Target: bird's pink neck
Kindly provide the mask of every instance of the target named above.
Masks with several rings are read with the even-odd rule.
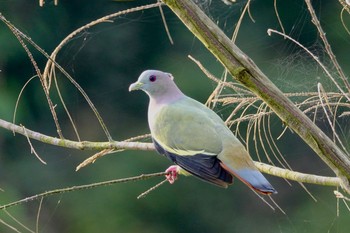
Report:
[[[158,105],[169,104],[182,98],[185,96],[181,91],[182,90],[178,89],[175,85],[175,88],[168,89],[166,92],[159,94],[155,96],[150,96],[150,105],[154,105],[152,106]]]

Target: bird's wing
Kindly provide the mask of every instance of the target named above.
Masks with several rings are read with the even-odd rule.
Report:
[[[233,179],[232,175],[224,169],[221,165],[219,160],[215,156],[203,154],[197,154],[190,156],[183,156],[179,154],[173,153],[166,150],[154,139],[153,139],[156,149],[159,153],[164,155],[176,164],[189,173],[203,180],[208,182],[225,188],[232,183]]]
[[[222,149],[222,143],[221,138],[218,132],[217,119],[212,119],[211,115],[211,110],[207,108],[198,102],[189,98],[185,98],[180,101],[162,107],[157,114],[155,114],[154,124],[150,125],[153,138],[157,141],[162,148],[169,152],[183,156],[191,156],[197,154],[215,155],[219,154]],[[222,121],[218,116],[217,117],[221,121]]]

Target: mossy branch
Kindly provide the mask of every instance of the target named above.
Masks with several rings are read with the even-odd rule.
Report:
[[[44,143],[67,148],[83,150],[100,150],[109,149],[120,150],[124,149],[129,150],[155,150],[154,145],[151,143],[134,142],[126,141],[100,142],[79,141],[75,141],[48,136],[25,128],[6,121],[0,119],[0,127],[1,127],[14,132],[15,133],[21,134],[27,137]],[[302,173],[289,170],[273,166],[259,162],[255,162],[255,164],[261,172],[286,179],[293,180],[299,182],[314,184],[318,185],[333,186],[340,186],[341,182],[341,179],[334,177],[328,177]]]
[[[278,89],[256,65],[252,60],[235,45],[213,21],[197,6],[192,1],[186,0],[163,0],[188,28],[207,48],[223,65],[235,79],[241,83],[264,101],[281,119],[284,122],[306,142],[318,155],[334,172],[342,181],[341,186],[350,194],[349,177],[350,179],[350,161],[349,156],[339,149],[337,145],[333,142],[299,109]]]

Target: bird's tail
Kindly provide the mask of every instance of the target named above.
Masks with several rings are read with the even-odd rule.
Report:
[[[249,187],[254,190],[260,193],[265,195],[276,194],[277,192],[262,174],[261,172],[256,169],[247,168],[239,169],[234,169],[227,165],[221,162],[221,166],[227,171],[238,178],[239,179]]]

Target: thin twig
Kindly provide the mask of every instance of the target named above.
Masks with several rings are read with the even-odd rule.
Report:
[[[243,9],[241,14],[240,15],[239,19],[238,19],[233,33],[231,39],[231,41],[235,43],[236,40],[238,35],[239,30],[241,27],[243,20],[243,19],[247,12],[251,20],[255,23],[255,21],[252,17],[249,10],[250,10],[250,8],[251,0],[248,0]]]
[[[229,82],[224,82],[217,78],[213,75],[206,69],[205,68],[201,63],[190,55],[188,55],[188,59],[189,58],[194,62],[197,64],[197,65],[207,77],[215,82],[230,88],[240,93],[245,93],[250,94],[252,93],[247,90],[242,88],[238,88],[238,87]]]
[[[47,78],[49,72],[52,74],[55,66],[65,75],[80,92],[84,97],[88,104],[95,114],[109,141],[113,141],[113,140],[99,113],[92,102],[89,98],[85,92],[75,80],[60,66],[55,62],[56,55],[65,44],[76,35],[82,31],[102,22],[110,22],[110,19],[121,15],[152,8],[157,7],[163,3],[156,3],[125,10],[103,17],[88,24],[80,28],[72,33],[63,40],[50,56],[35,43],[30,38],[20,31],[12,24],[8,21],[0,14],[0,19],[12,30],[14,34],[22,45],[22,46],[26,51],[32,62],[35,68],[40,79],[46,96],[56,125],[57,131],[60,137],[63,138],[62,132],[60,128],[56,114],[51,100],[49,96],[49,92],[51,80],[48,81]],[[43,75],[37,67],[34,59],[22,40],[21,37],[28,41],[31,44],[41,53],[48,59]],[[50,72],[49,68],[53,70]],[[69,115],[69,112],[66,113]]]
[[[174,44],[173,40],[168,27],[164,13],[162,7],[162,5],[160,3],[159,7],[159,9],[163,23],[165,30],[167,34],[169,40],[172,45]],[[162,1],[158,0],[158,2],[161,3],[161,2]]]
[[[49,89],[45,81],[44,77],[37,66],[35,61],[27,47],[21,38],[25,39],[32,45],[42,54],[51,61],[49,55],[42,49],[33,41],[26,35],[20,31],[13,25],[2,16],[0,14],[0,19],[5,22],[14,34],[25,50],[30,58],[31,61],[37,72],[38,77],[39,77],[45,94],[57,129],[58,135],[59,133],[60,138],[64,138],[58,120],[56,112],[55,112],[53,104],[49,95]],[[99,122],[107,137],[109,141],[113,140],[102,118],[92,102],[86,93],[76,81],[59,65],[55,61],[54,63],[59,69],[71,82],[78,90],[83,96],[93,111]],[[70,115],[68,111],[68,116]]]
[[[41,85],[42,85],[44,93],[46,98],[52,115],[56,126],[57,132],[60,138],[64,138],[62,132],[54,106],[49,94],[49,91],[45,83],[44,79],[38,66],[32,54],[22,39],[23,38],[30,42],[32,45],[36,45],[32,40],[23,33],[7,20],[4,16],[0,14],[0,20],[4,22],[12,32],[15,36],[27,54],[35,70],[38,77],[39,77]],[[40,50],[45,53],[41,48]],[[38,47],[37,49],[41,47],[37,46]]]
[[[350,201],[350,198],[349,198],[345,196],[340,192],[336,190],[335,189],[334,193],[336,197],[336,198],[340,198],[346,200],[346,201]]]
[[[84,190],[98,187],[111,185],[119,183],[124,183],[149,179],[155,177],[165,176],[168,172],[158,172],[160,173],[144,174],[138,176],[119,179],[95,183],[84,185],[68,187],[68,188],[57,189],[45,192],[28,197],[17,201],[0,206],[0,210],[2,210],[10,207],[39,199],[58,194],[68,193],[68,192]]]
[[[116,149],[105,149],[101,151],[86,159],[76,167],[76,171],[77,171],[86,166],[93,163],[98,159],[108,154],[110,154],[124,151],[124,149],[114,150]],[[146,135],[141,135],[130,138],[123,141],[124,142],[129,142],[136,141],[141,139],[150,138],[150,134],[144,134]]]
[[[40,201],[37,214],[36,221],[36,231],[34,232],[39,233],[39,223],[40,215],[42,207],[42,202],[43,204],[44,197],[42,197],[41,196]]]
[[[350,101],[350,98],[348,94],[343,90],[335,79],[331,74],[326,67],[320,60],[320,59],[304,46],[301,43],[287,35],[276,30],[270,29],[269,28],[267,32],[269,36],[270,35],[273,33],[275,33],[284,37],[290,40],[301,48],[315,60],[329,78],[335,85],[337,88],[343,95],[345,97]]]
[[[14,111],[13,118],[13,122],[15,125],[16,121],[16,116],[19,103],[21,97],[24,90],[27,86],[34,78],[39,77],[36,75],[32,77],[28,80],[26,82],[21,89],[19,94],[18,95],[15,106]]]
[[[20,231],[6,222],[0,218],[0,223],[9,228],[13,231],[18,233],[22,233]]]
[[[258,196],[261,201],[262,199],[262,203],[263,202],[274,211],[275,211],[275,209],[267,200],[266,201],[264,197],[254,190],[252,190],[254,194]],[[284,211],[281,212],[284,213]],[[274,201],[273,203],[275,203]]]
[[[29,145],[31,149],[31,153],[35,155],[40,162],[46,165],[47,163],[38,155],[31,142],[26,129],[23,125],[22,127],[24,132],[24,134],[27,139]]]
[[[341,198],[344,204],[347,208],[350,213],[350,208],[348,204],[347,205],[347,201],[350,202],[350,198],[349,198],[345,196],[340,192],[338,190],[334,190],[334,193],[337,199],[337,215],[339,218],[339,201]]]
[[[277,0],[274,0],[274,9],[276,16],[278,20],[278,22],[280,26],[283,33],[284,34],[286,34],[285,31],[284,27],[278,12],[277,5]]]
[[[113,19],[120,16],[140,11],[157,7],[164,3],[161,3],[157,2],[157,3],[141,6],[121,11],[108,15],[105,16],[95,20],[81,27],[70,33],[67,37],[63,39],[60,43],[54,50],[50,56],[50,58],[47,63],[44,70],[43,74],[43,78],[46,79],[46,82],[48,87],[50,87],[50,80],[47,80],[50,77],[49,74],[50,70],[53,70],[56,64],[55,65],[55,60],[58,53],[64,46],[76,36],[80,33],[87,30],[92,27],[97,25],[101,23],[109,22]]]
[[[20,226],[24,228],[26,230],[31,233],[35,233],[34,231],[29,228],[24,224],[22,223],[16,218],[12,215],[5,209],[3,210],[6,214],[7,215]],[[19,230],[18,232],[20,232]]]
[[[101,151],[97,153],[96,153],[92,156],[86,159],[82,162],[76,167],[76,171],[77,171],[86,166],[93,163],[98,159],[107,154],[109,154],[115,151],[114,149],[105,149]]]
[[[275,201],[272,197],[271,195],[268,196],[270,199],[279,210],[285,215],[286,215],[286,213]]]
[[[339,0],[339,1],[343,7],[343,9],[345,9],[348,13],[349,15],[350,13],[350,1],[348,0]]]
[[[305,2],[307,6],[311,16],[312,20],[311,19],[312,22],[316,27],[319,33],[319,36],[322,40],[325,46],[326,51],[331,60],[339,75],[341,79],[345,85],[349,93],[350,91],[350,85],[343,71],[343,70],[339,64],[334,53],[333,52],[331,46],[328,41],[326,35],[326,33],[324,32],[322,27],[317,17],[311,2],[311,0],[305,0]]]
[[[331,120],[327,110],[326,107],[326,106],[329,107],[328,103],[324,103],[323,104],[323,99],[324,99],[328,102],[327,100],[327,96],[324,94],[325,92],[321,83],[318,83],[317,88],[318,86],[319,98],[320,102],[327,119],[328,123],[332,130],[333,134],[336,138],[339,143],[342,147],[345,152],[347,152],[347,151],[341,140],[338,135]],[[329,109],[330,111],[330,108]]]
[[[56,90],[59,98],[65,111],[72,126],[76,136],[79,142],[81,139],[78,130],[68,109],[68,108],[65,103],[59,87],[59,85],[57,81],[55,70],[53,70],[53,73]]]
[[[143,198],[147,195],[152,191],[153,191],[158,188],[162,185],[168,182],[167,178],[166,180],[165,178],[164,180],[154,186],[142,193],[136,198],[139,199]]]

